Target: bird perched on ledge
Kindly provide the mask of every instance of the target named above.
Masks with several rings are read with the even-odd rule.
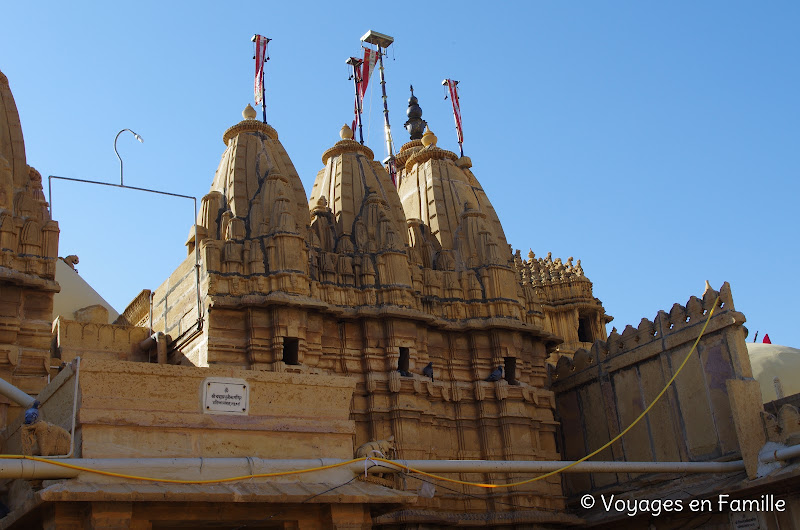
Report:
[[[485,380],[485,381],[490,382],[495,382],[501,380],[503,376],[503,367],[501,366],[497,366],[497,368],[493,371],[490,374]]]
[[[41,404],[39,400],[35,400],[32,404],[30,408],[26,410],[25,415],[25,425],[31,425],[35,423],[39,420],[39,414],[40,416],[39,408]]]
[[[430,377],[433,382],[434,378],[433,363],[429,362],[427,366],[423,368],[422,372],[424,376]]]

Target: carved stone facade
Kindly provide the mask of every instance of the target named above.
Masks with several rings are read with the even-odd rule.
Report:
[[[59,289],[55,279],[55,272],[59,231],[58,224],[51,220],[42,189],[42,178],[38,171],[27,165],[23,137],[17,108],[6,76],[0,71],[0,377],[30,393],[37,393],[45,386],[50,369],[50,351],[53,296]],[[17,404],[0,397],[0,417],[5,418],[10,408],[17,409]]]
[[[170,363],[200,366],[222,366],[274,372],[346,376],[357,381],[349,411],[355,427],[354,446],[394,436],[399,458],[558,460],[553,394],[546,389],[546,357],[562,339],[551,332],[534,284],[524,281],[490,202],[469,168],[469,162],[425,140],[409,142],[398,157],[406,160],[398,191],[370,149],[354,141],[348,126],[342,129],[341,140],[323,153],[322,164],[306,205],[303,185],[273,127],[254,120],[255,113],[246,108],[244,120],[223,134],[227,147],[209,193],[203,199],[196,233],[189,238],[187,261],[153,294],[153,329],[172,337]],[[444,495],[432,503],[451,512],[506,511],[501,501],[518,505],[518,521],[562,521],[563,500],[559,478],[516,489],[487,501]],[[195,244],[200,255],[200,326],[193,271]],[[418,511],[404,516],[406,524],[432,522],[422,500]],[[504,378],[495,382],[484,381],[497,366],[503,366]],[[422,368],[433,362],[433,378],[422,375]],[[480,479],[502,479],[501,474]]]
[[[579,259],[573,266],[573,258],[569,257],[565,265],[560,258],[553,259],[550,252],[544,259],[536,258],[533,250],[529,252],[527,261],[523,261],[518,250],[513,260],[524,285],[529,285],[540,301],[542,309],[546,316],[548,329],[553,333],[563,338],[564,342],[558,346],[556,353],[561,356],[573,354],[579,348],[590,348],[595,341],[607,339],[606,325],[614,318],[606,314],[601,302],[593,296],[592,283],[585,275]],[[553,362],[558,358],[550,357]]]
[[[397,459],[561,460],[580,457],[601,445],[634,419],[671,376],[676,358],[686,353],[719,293],[713,292],[607,337],[604,326],[610,321],[579,261],[523,256],[509,246],[498,216],[472,169],[472,160],[437,147],[432,131],[405,144],[397,155],[397,189],[381,163],[343,127],[339,139],[326,151],[309,197],[274,127],[257,121],[249,105],[241,121],[223,133],[225,152],[187,240],[187,257],[157,289],[142,291],[114,323],[57,319],[51,326],[58,227],[49,217],[38,174],[26,165],[19,122],[5,76],[0,78],[0,244],[0,375],[39,397],[43,417],[54,426],[70,430],[70,454],[84,458],[197,458],[200,469],[173,473],[199,479],[232,475],[209,460],[246,461],[238,476],[257,473],[281,458],[348,460],[360,447],[390,450]],[[408,474],[356,480],[344,467],[325,475],[256,478],[231,484],[144,484],[131,478],[84,476],[46,484],[17,479],[0,495],[15,510],[3,527],[78,525],[141,528],[235,524],[292,528],[426,528],[462,525],[525,528],[549,528],[610,520],[574,509],[575,496],[587,492],[673,491],[677,482],[619,473],[561,476],[486,493],[458,483],[422,495],[428,485]],[[796,440],[797,409],[787,403],[773,416],[761,413],[744,348],[743,315],[735,311],[727,283],[720,291],[721,305],[687,373],[653,411],[652,421],[640,425],[600,456],[608,460],[680,461],[743,458],[751,476],[761,442]],[[248,405],[231,417],[210,414],[203,392],[209,378],[240,381],[250,391]],[[22,452],[29,428],[16,413],[4,417],[4,453]],[[463,481],[501,483],[531,476],[508,473],[461,473],[448,476]]]

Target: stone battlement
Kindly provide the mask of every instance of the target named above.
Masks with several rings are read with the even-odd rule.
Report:
[[[742,458],[747,451],[741,443],[738,423],[742,417],[758,418],[761,402],[743,405],[739,397],[754,384],[743,329],[744,315],[735,311],[730,287],[726,282],[718,292],[708,288],[702,298],[692,296],[685,305],[675,304],[669,312],[660,310],[653,322],[643,318],[638,327],[627,326],[621,335],[615,331],[605,341],[597,340],[590,349],[579,349],[572,355],[562,355],[550,370],[551,388],[556,396],[557,419],[561,421],[562,456],[566,460],[578,459],[602,446],[633,422],[658,395],[686,357],[699,335],[718,296],[718,305],[703,335],[680,375],[645,417],[620,440],[596,456],[595,460],[640,461],[700,461]],[[573,494],[594,488],[606,487],[637,477],[618,474],[569,475],[565,480],[568,491]]]

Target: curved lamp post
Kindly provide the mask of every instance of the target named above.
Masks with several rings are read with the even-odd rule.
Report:
[[[117,149],[117,141],[119,137],[124,131],[128,131],[132,133],[137,140],[141,143],[143,143],[143,140],[141,136],[130,129],[126,128],[117,133],[114,143],[114,149],[117,156],[120,162],[120,185],[123,185],[123,162]]]

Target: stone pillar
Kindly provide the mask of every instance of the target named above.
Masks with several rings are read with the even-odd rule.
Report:
[[[749,479],[754,479],[757,475],[759,452],[766,442],[766,437],[761,418],[763,407],[761,403],[761,394],[759,382],[754,379],[732,379],[725,381],[730,401],[730,406],[740,450]]]

